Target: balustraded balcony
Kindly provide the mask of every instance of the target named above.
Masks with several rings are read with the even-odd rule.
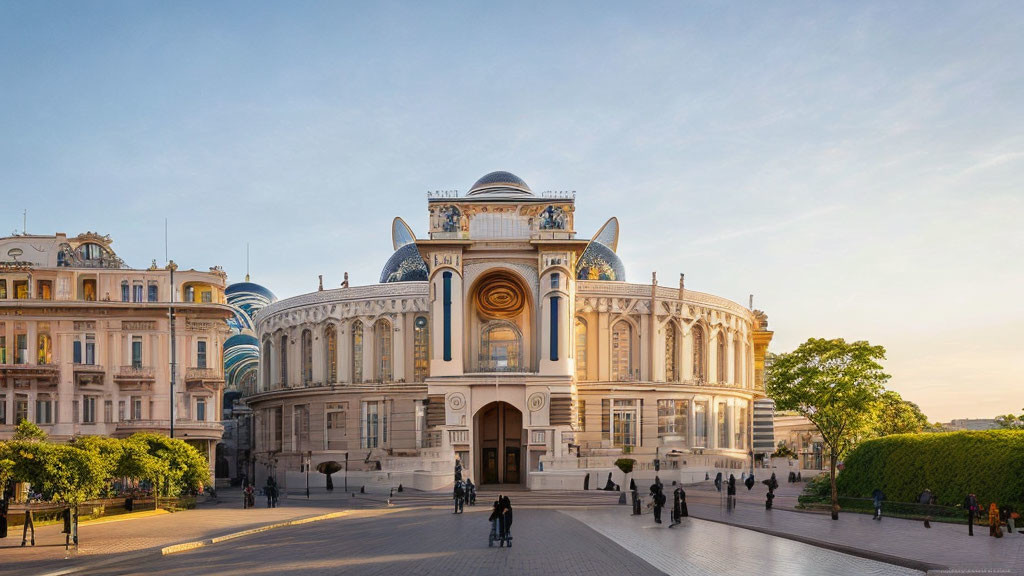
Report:
[[[155,368],[151,366],[133,365],[120,366],[118,370],[114,375],[114,381],[136,382],[141,381],[151,382],[155,380]]]

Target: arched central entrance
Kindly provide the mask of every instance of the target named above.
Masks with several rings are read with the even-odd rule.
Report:
[[[475,472],[479,484],[521,484],[525,478],[523,471],[523,420],[522,413],[508,402],[492,402],[479,410],[474,418],[475,439],[477,468]]]

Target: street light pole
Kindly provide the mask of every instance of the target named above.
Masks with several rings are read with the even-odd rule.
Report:
[[[306,475],[306,496],[308,501],[310,496],[309,479],[309,469],[311,465],[311,451],[307,451],[305,471]]]
[[[348,492],[347,477],[348,467],[349,455],[349,454],[346,450],[345,455],[345,473],[344,480],[345,492]]]
[[[174,439],[175,409],[176,352],[175,318],[174,303],[175,294],[174,279],[174,272],[177,266],[173,261],[169,261],[167,268],[170,272],[170,295],[169,318],[170,340],[170,432],[170,438]]]

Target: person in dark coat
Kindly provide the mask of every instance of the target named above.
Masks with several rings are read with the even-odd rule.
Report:
[[[749,491],[752,489],[755,484],[755,479],[753,474],[750,474],[752,475],[746,477],[744,481],[744,483],[748,490]]]
[[[681,486],[675,491],[679,494],[680,504],[680,517],[688,517],[688,508],[686,502],[686,494]]]
[[[511,527],[513,523],[513,512],[509,497],[504,495],[501,499],[502,504],[503,530],[504,528],[503,537],[504,539],[503,546],[506,540],[510,548],[512,537],[511,532]]]
[[[638,490],[635,481],[631,480],[630,486],[631,490],[632,511],[632,515],[641,515],[642,513],[641,503]]]
[[[773,473],[770,478],[762,482],[768,487],[765,505],[766,510],[771,510],[773,506],[774,492],[778,487],[778,483],[775,474]]]
[[[727,509],[731,511],[735,507],[736,485],[736,479],[734,475],[730,474],[727,489]]]
[[[717,490],[717,491],[721,492],[723,480],[723,476],[721,472],[718,472],[715,478],[714,483]]]
[[[460,480],[455,482],[453,491],[454,507],[454,514],[462,513],[465,500],[465,490],[464,483]]]
[[[603,490],[608,491],[616,491],[616,486],[612,479],[612,474],[613,473],[609,472],[606,484]]]
[[[661,483],[656,479],[655,483],[650,486],[650,493],[653,503],[654,519],[656,523],[661,524],[661,512],[666,500]]]
[[[682,487],[677,487],[673,493],[673,498],[672,521],[670,528],[680,524],[682,516],[681,497]]]
[[[931,490],[926,488],[919,496],[919,502],[922,506],[925,514],[924,525],[925,528],[931,528],[930,524],[931,506],[936,499]]]
[[[885,496],[881,489],[876,488],[872,494],[874,513],[873,519],[880,521],[882,517],[882,503],[885,499]]]
[[[470,478],[466,480],[467,503],[471,506],[475,506],[476,498],[476,487],[474,483],[473,484]]]
[[[502,497],[499,495],[497,499],[492,506],[492,512],[488,520],[492,523],[490,542],[503,538],[504,530],[503,506]]]
[[[968,513],[969,536],[974,536],[974,528],[975,520],[979,510],[979,504],[974,493],[969,493],[965,499],[964,508]]]

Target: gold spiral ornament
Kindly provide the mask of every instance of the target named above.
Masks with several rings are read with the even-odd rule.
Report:
[[[526,295],[525,290],[519,281],[511,274],[498,272],[487,277],[475,294],[475,304],[480,315],[485,318],[492,319],[510,319],[519,316],[523,311],[526,305]]]

